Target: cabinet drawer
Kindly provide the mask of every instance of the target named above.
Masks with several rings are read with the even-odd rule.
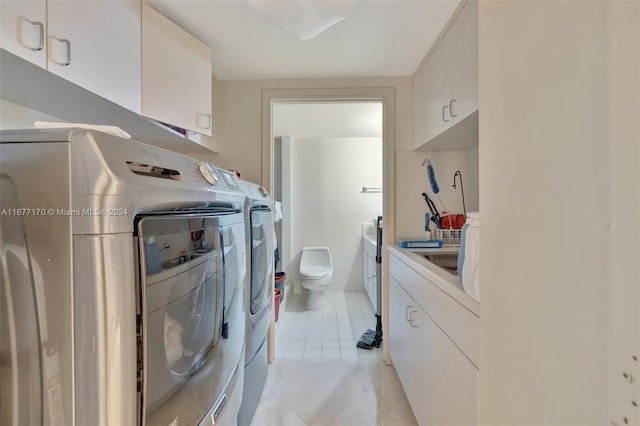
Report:
[[[431,318],[467,356],[475,365],[479,366],[479,320],[477,316],[429,281],[415,270],[390,252],[389,263],[391,276],[397,280],[403,288]]]

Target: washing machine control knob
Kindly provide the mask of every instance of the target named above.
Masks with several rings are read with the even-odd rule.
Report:
[[[212,165],[206,162],[199,163],[198,169],[205,181],[211,185],[217,185],[220,179],[219,175]]]

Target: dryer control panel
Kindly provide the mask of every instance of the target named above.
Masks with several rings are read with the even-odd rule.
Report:
[[[212,165],[206,162],[203,162],[198,165],[198,169],[200,173],[206,182],[213,186],[218,184],[220,180],[220,177],[218,173]]]

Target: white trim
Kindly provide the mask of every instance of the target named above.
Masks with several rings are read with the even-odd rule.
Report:
[[[262,185],[270,192],[273,187],[273,136],[272,132],[273,124],[273,102],[295,102],[352,101],[356,102],[381,101],[383,105],[383,213],[384,221],[383,240],[387,242],[394,241],[395,229],[395,122],[395,87],[375,87],[371,88],[283,89],[262,89]],[[382,309],[383,329],[386,333],[389,329],[388,314],[389,310],[388,299],[388,257],[386,251],[383,255],[383,280],[382,287],[383,305]],[[273,318],[269,328],[267,357],[270,364],[274,358],[274,322]],[[389,347],[386,343],[383,347],[383,359],[387,365],[391,365]]]

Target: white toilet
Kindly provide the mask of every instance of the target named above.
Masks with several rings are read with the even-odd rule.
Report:
[[[302,287],[308,290],[306,302],[307,309],[315,311],[322,310],[325,306],[326,302],[324,293],[332,279],[332,258],[328,247],[305,247],[302,252],[300,266],[300,280]]]

